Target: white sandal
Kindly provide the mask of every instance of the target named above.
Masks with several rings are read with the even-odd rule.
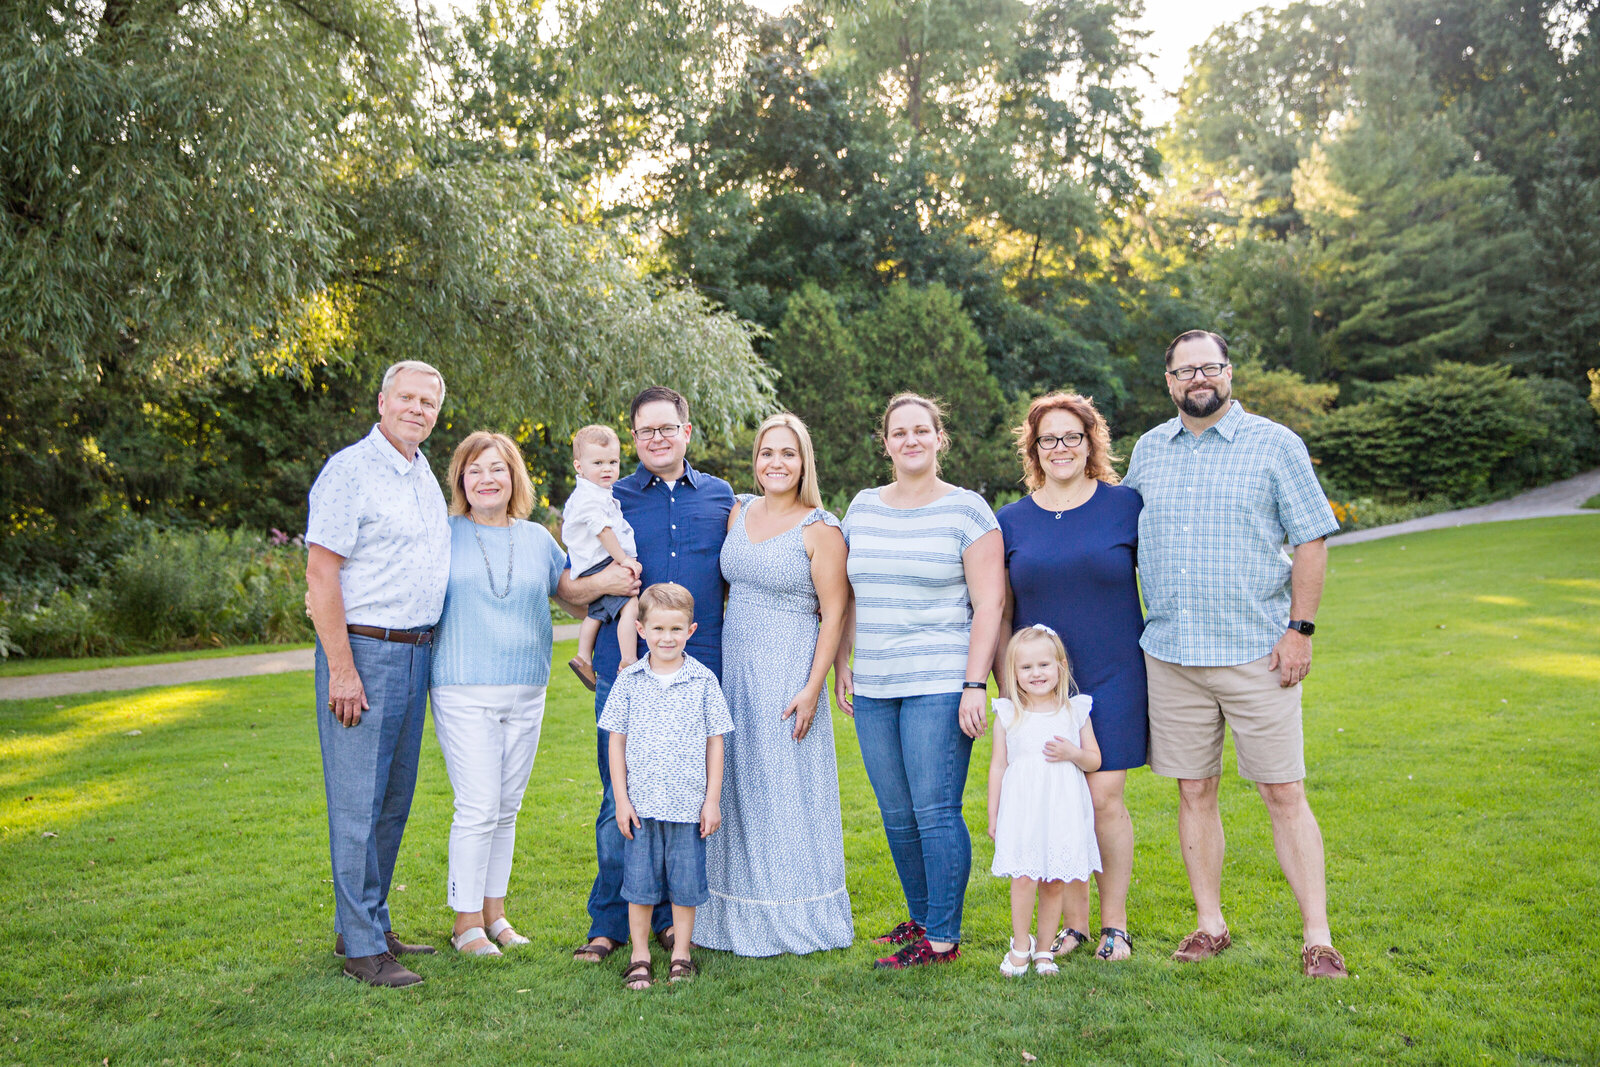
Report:
[[[482,926],[467,929],[461,933],[451,936],[450,941],[453,947],[460,953],[473,956],[502,956],[500,949],[490,941]],[[480,940],[485,942],[483,946],[473,949],[465,949],[464,946]]]
[[[1012,964],[1011,957],[1015,954],[1014,938],[1008,940],[1008,951],[1003,955],[1000,965],[1000,972],[1007,977],[1018,977],[1026,974],[1028,969],[1028,961],[1036,947],[1034,938],[1030,935],[1029,940],[1029,947],[1024,956],[1024,963],[1020,965]]]
[[[508,921],[503,917],[494,922],[488,929],[488,936],[502,947],[509,947],[530,944],[530,939],[516,932]],[[509,933],[510,937],[502,936]]]
[[[1054,976],[1059,974],[1059,968],[1054,959],[1054,953],[1046,950],[1041,950],[1030,953],[1036,972],[1042,976]]]

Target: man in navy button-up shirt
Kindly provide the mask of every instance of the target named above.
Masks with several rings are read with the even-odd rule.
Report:
[[[688,653],[720,677],[723,610],[726,588],[720,570],[720,554],[734,497],[728,482],[693,469],[684,458],[692,433],[686,399],[672,389],[656,386],[642,391],[631,404],[631,420],[640,464],[634,473],[617,481],[612,489],[627,521],[634,528],[642,574],[637,583],[617,564],[588,579],[563,573],[557,596],[578,605],[605,594],[630,595],[653,583],[675,581],[694,595],[696,631],[687,647]],[[609,734],[597,728],[597,762],[604,795],[596,822],[597,874],[588,903],[591,922],[587,945],[574,954],[579,960],[598,960],[628,940],[627,905],[621,896],[622,838],[616,825],[608,759]],[[596,639],[596,718],[601,715],[621,658],[612,621]],[[662,904],[653,917],[653,928],[663,932],[671,926],[670,906]]]

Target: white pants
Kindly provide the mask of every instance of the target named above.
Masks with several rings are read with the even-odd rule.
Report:
[[[456,912],[478,912],[485,898],[505,898],[512,864],[517,817],[536,754],[545,707],[546,689],[542,686],[512,685],[446,685],[430,689],[435,730],[454,791],[454,815],[449,837],[448,870],[448,904]]]

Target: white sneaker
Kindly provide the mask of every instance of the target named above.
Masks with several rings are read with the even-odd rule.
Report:
[[[1008,941],[1008,950],[1002,958],[1000,965],[1000,972],[1007,977],[1018,977],[1027,973],[1029,960],[1035,948],[1035,940],[1030,934],[1029,941],[1029,947],[1026,953],[1020,953],[1024,958],[1024,962],[1019,965],[1012,963],[1012,956],[1017,953],[1014,946],[1014,938]]]

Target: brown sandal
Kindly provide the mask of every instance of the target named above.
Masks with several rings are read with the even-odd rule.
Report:
[[[661,930],[655,932],[655,936],[658,942],[669,954],[672,952],[675,942],[675,928],[670,926]]]
[[[652,961],[635,961],[629,965],[623,973],[622,982],[625,988],[635,991],[641,991],[650,987],[654,984]]]
[[[692,959],[673,959],[670,965],[668,981],[672,983],[691,980],[698,975],[699,969]]]
[[[601,934],[573,950],[572,955],[574,961],[588,963],[597,963],[602,961],[619,948],[623,944]],[[609,946],[598,944],[602,941],[611,942]]]

